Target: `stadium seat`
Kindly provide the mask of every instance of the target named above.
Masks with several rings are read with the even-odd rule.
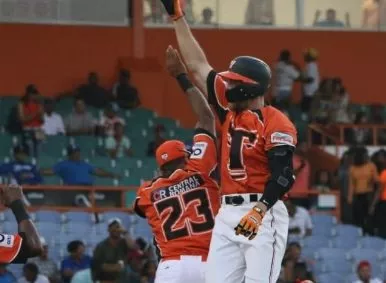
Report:
[[[330,246],[330,242],[328,237],[322,236],[314,235],[316,236],[312,236],[306,237],[303,241],[303,246],[312,249],[324,248],[323,247],[327,248]]]
[[[91,213],[78,211],[70,211],[62,214],[62,218],[63,222],[71,222],[90,223],[94,223],[95,221],[95,215]]]
[[[359,242],[361,248],[377,250],[378,251],[382,250],[386,248],[386,242],[384,239],[377,237],[363,237],[362,239],[361,237],[360,244]]]
[[[45,155],[40,155],[37,161],[37,167],[42,168],[51,168],[58,162],[58,158],[57,157],[53,157]]]
[[[324,261],[333,260],[340,260],[342,261],[347,259],[346,254],[344,249],[328,248],[322,248],[318,250],[317,249],[316,256],[317,258]]]
[[[44,182],[45,184],[56,185],[62,185],[62,181],[60,177],[56,176],[45,176],[44,178]]]
[[[15,221],[15,216],[14,216],[12,211],[9,209],[7,209],[3,211],[0,214],[0,221]]]
[[[16,221],[6,221],[1,224],[2,228],[2,232],[5,233],[12,234],[17,233],[18,230],[18,226]]]
[[[324,270],[325,272],[330,273],[334,273],[347,274],[353,271],[352,264],[346,260],[341,260],[330,259],[332,260],[325,261],[323,262]]]
[[[315,226],[320,225],[335,225],[337,222],[336,218],[334,216],[325,214],[312,214],[311,216],[312,222]]]
[[[36,221],[41,222],[48,222],[57,223],[61,223],[62,218],[60,213],[56,211],[46,210],[39,210],[35,212],[36,220]]]
[[[14,140],[12,136],[8,134],[2,134],[0,141],[0,155],[1,157],[10,156],[12,152],[12,149],[14,145]]]
[[[144,238],[146,241],[150,242],[153,237],[153,235],[150,227],[146,219],[140,218],[141,217],[134,215],[136,216],[132,216],[133,218],[133,223],[131,231],[131,233],[135,238],[140,237]]]
[[[358,247],[358,239],[355,237],[349,237],[338,235],[338,236],[332,239],[331,242],[331,246],[334,248],[344,249],[348,250],[349,249],[353,249]]]
[[[360,239],[358,238],[362,236],[362,231],[359,227],[351,225],[344,225],[340,224],[342,225],[338,225],[332,229],[332,234],[333,236],[337,236],[339,235],[340,237],[348,239],[349,238]]]
[[[96,157],[91,157],[87,158],[88,162],[93,166],[99,168],[105,169],[106,170],[110,170],[112,167],[112,161],[109,157],[95,156]]]
[[[356,248],[357,249],[350,250],[348,254],[350,259],[351,259],[355,262],[358,262],[362,260],[367,260],[371,262],[378,259],[384,258],[384,256],[381,251],[377,251],[372,249],[368,249]]]
[[[86,238],[91,234],[92,230],[92,226],[90,222],[83,222],[85,223],[77,222],[70,222],[63,225],[63,230],[61,231],[72,237],[81,239]]]
[[[319,274],[321,275],[317,276],[317,281],[315,282],[322,283],[328,283],[343,282],[344,280],[344,276],[338,273],[328,273],[324,274]]]
[[[21,264],[11,264],[7,266],[7,269],[12,272],[12,273],[15,277],[15,278],[19,279],[17,278],[22,278],[23,276],[23,265]],[[5,279],[4,283],[5,281],[9,282]]]

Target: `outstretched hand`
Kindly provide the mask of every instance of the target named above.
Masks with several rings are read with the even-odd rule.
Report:
[[[166,51],[166,67],[168,71],[171,76],[176,77],[181,74],[185,73],[186,75],[187,71],[187,70],[177,50],[173,48],[173,47],[169,45]]]

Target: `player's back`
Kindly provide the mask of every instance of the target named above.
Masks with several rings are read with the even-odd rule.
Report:
[[[140,188],[138,194],[141,198],[142,208],[152,229],[158,250],[162,259],[178,259],[182,255],[197,255],[206,258],[209,248],[212,228],[214,227],[214,218],[219,208],[219,189],[216,182],[206,174],[190,168],[189,162],[185,169],[178,169],[169,178],[158,178]]]

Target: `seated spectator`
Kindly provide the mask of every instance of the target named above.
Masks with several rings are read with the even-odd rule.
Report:
[[[351,121],[348,108],[349,104],[349,96],[345,88],[344,87],[340,78],[334,78],[332,81],[332,93],[331,118],[331,122],[338,123],[350,123]]]
[[[313,190],[314,189],[320,192],[329,192],[332,188],[332,179],[329,172],[326,170],[319,170],[316,175],[315,181],[313,186]]]
[[[367,261],[360,261],[357,267],[357,273],[359,280],[354,281],[353,283],[383,283],[383,281],[381,279],[372,277],[371,270],[371,264]]]
[[[107,90],[99,85],[99,78],[96,72],[90,72],[88,75],[88,80],[87,84],[81,85],[75,92],[75,98],[84,100],[87,105],[92,106],[98,108],[103,108],[110,101],[111,97]]]
[[[129,156],[131,155],[131,151],[130,149],[131,145],[130,141],[124,134],[124,130],[123,126],[120,122],[116,122],[114,125],[114,136],[110,136],[106,138],[105,143],[105,147],[110,157],[114,159],[117,158],[121,158],[125,156]]]
[[[289,216],[289,230],[288,235],[289,237],[298,238],[302,238],[306,236],[310,236],[312,233],[312,229],[313,227],[310,215],[308,211],[302,207],[294,205],[292,202],[293,201],[289,199],[285,201],[285,204],[287,208]]]
[[[134,240],[129,235],[122,225],[121,219],[117,218],[108,219],[108,228],[109,236],[97,245],[94,251],[93,260],[93,272],[96,281],[123,282],[131,282],[127,280],[125,280],[129,276],[127,271],[128,263],[128,254],[130,250],[136,247]]]
[[[43,180],[41,175],[36,166],[28,161],[28,156],[25,151],[23,146],[18,146],[14,147],[13,151],[14,155],[14,161],[9,162],[0,164],[0,175],[9,177],[10,176],[15,179],[18,184],[23,185],[34,185],[41,184]]]
[[[40,239],[43,249],[41,255],[38,257],[32,258],[27,262],[33,263],[38,267],[41,274],[45,276],[49,279],[50,283],[58,283],[60,282],[59,275],[59,271],[57,267],[57,265],[55,261],[49,258],[48,253],[48,245],[46,241],[42,236]]]
[[[345,13],[345,20],[346,22],[344,23],[336,18],[336,12],[335,10],[330,8],[326,12],[326,16],[325,20],[320,20],[321,11],[319,10],[316,11],[313,24],[314,27],[320,27],[337,28],[341,27],[341,28],[345,27],[349,28],[351,26],[350,21],[350,17],[349,13]]]
[[[213,25],[214,23],[212,22],[213,14],[213,10],[211,8],[207,7],[204,10],[203,8],[202,15],[202,24],[205,25]]]
[[[89,268],[91,264],[91,257],[85,254],[85,246],[82,241],[75,240],[70,242],[67,246],[67,250],[69,254],[61,263],[61,272],[62,278],[64,283],[69,283],[76,272]]]
[[[155,138],[153,142],[152,140],[148,145],[147,155],[151,157],[153,157],[155,156],[155,152],[159,145],[160,145],[166,140],[165,138],[166,130],[164,126],[159,124],[154,127],[154,134]]]
[[[12,273],[12,272],[7,269],[7,264],[3,263],[0,263],[0,282],[3,283],[15,283],[17,281],[15,277]]]
[[[354,124],[356,125],[355,127],[351,129],[351,134],[350,143],[354,145],[362,145],[371,144],[372,142],[372,132],[371,128],[367,127],[361,127],[361,124],[364,125],[368,124],[368,118],[365,112],[358,112],[355,118]]]
[[[155,277],[157,266],[155,262],[153,261],[147,260],[143,266],[141,281],[141,283],[154,283],[155,281]]]
[[[284,268],[284,282],[300,282],[300,280],[314,280],[313,277],[312,272],[310,272],[307,263],[301,256],[301,248],[300,244],[296,242],[293,242],[289,244],[284,256],[282,264]]]
[[[84,101],[78,98],[74,102],[74,109],[73,113],[69,114],[65,120],[66,133],[71,136],[78,135],[93,135],[95,127],[94,119],[90,113],[86,111],[86,107]]]
[[[113,136],[114,134],[114,126],[116,123],[120,123],[123,127],[125,124],[125,120],[117,115],[117,114],[112,105],[110,105],[105,108],[104,114],[101,118],[99,122],[99,127],[101,127],[102,134],[106,136]]]
[[[18,283],[49,283],[49,281],[47,277],[39,273],[39,270],[36,264],[32,263],[28,263],[24,265],[23,270],[23,277],[18,280]]]
[[[129,71],[124,69],[123,68],[120,72],[119,76],[119,80],[115,85],[112,92],[113,92],[113,96],[115,101],[116,101],[120,108],[127,109],[132,109],[137,108],[140,104],[140,100],[139,98],[137,89],[133,86],[131,85],[130,80],[131,76]]]
[[[271,25],[275,24],[274,5],[274,0],[249,0],[247,8],[245,14],[245,24],[250,25]]]
[[[46,135],[56,135],[65,134],[65,132],[64,123],[61,115],[55,112],[54,111],[54,101],[51,99],[46,99],[44,105],[44,119],[43,130]]]
[[[26,89],[26,93],[21,99],[18,105],[18,117],[21,122],[22,126],[22,141],[24,145],[28,147],[28,153],[32,154],[33,156],[37,157],[38,153],[38,142],[44,138],[44,134],[42,130],[42,126],[44,121],[44,115],[43,108],[41,104],[40,97],[37,88],[33,85],[28,85]]]
[[[67,153],[68,159],[66,160],[60,161],[53,166],[53,168],[46,169],[42,169],[42,174],[47,175],[58,175],[62,180],[64,185],[81,185],[88,186],[93,184],[93,175],[101,177],[112,178],[118,178],[119,176],[106,171],[100,168],[96,168],[90,164],[81,159],[80,150],[77,146],[69,146],[67,149]]]

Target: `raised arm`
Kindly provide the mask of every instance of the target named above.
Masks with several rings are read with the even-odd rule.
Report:
[[[189,26],[185,20],[184,13],[181,8],[180,0],[161,0],[166,10],[174,22],[174,26],[180,51],[189,71],[192,73],[197,84],[200,89],[206,91],[206,83],[208,75],[212,68],[209,64],[206,57],[204,52],[196,40],[191,31]]]
[[[181,59],[177,50],[170,46],[166,49],[166,66],[170,75],[176,79],[188,98],[190,104],[198,119],[197,128],[201,128],[205,130],[214,136],[215,136],[215,118],[213,113],[205,97],[201,91],[191,83],[187,75],[187,71],[184,64]]]

